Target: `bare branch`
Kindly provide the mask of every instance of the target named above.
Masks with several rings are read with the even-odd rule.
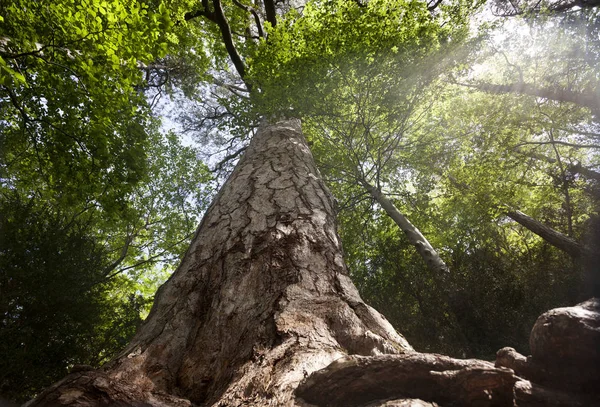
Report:
[[[600,172],[595,171],[589,168],[583,166],[578,161],[577,163],[568,165],[567,170],[573,174],[581,174],[586,178],[595,180],[600,181]],[[542,154],[531,151],[524,151],[518,148],[513,149],[518,153],[531,158],[553,164],[557,162],[556,158],[549,157]]]
[[[222,168],[224,164],[233,159],[234,159],[240,155],[245,151],[247,147],[245,146],[226,156],[216,165],[214,170],[212,172],[221,171]]]
[[[197,10],[193,12],[189,12],[184,15],[184,19],[187,21],[194,19],[198,17],[204,17],[211,21],[216,22],[216,16],[215,12],[211,11],[209,4],[209,0],[202,0],[202,8]]]
[[[427,7],[428,11],[432,12],[433,11],[441,4],[443,0],[437,0],[433,2],[429,2]]]
[[[222,7],[220,0],[212,0],[215,11],[215,21],[219,27],[225,46],[232,62],[241,78],[245,79],[246,68],[241,56],[238,52],[233,41],[231,29]],[[250,90],[250,86],[248,83],[247,86]]]

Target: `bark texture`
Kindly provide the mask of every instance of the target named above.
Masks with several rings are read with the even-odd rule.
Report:
[[[513,369],[476,360],[459,360],[439,355],[416,353],[379,313],[364,303],[347,275],[335,221],[332,198],[322,182],[301,132],[299,121],[293,120],[262,126],[207,213],[179,267],[158,292],[150,316],[124,351],[99,371],[83,366],[45,391],[28,406],[236,407],[241,406],[305,407],[324,406],[404,407],[447,406],[490,406],[585,405],[571,393],[554,391],[514,375]],[[577,312],[567,330],[549,329],[546,336],[564,336],[586,324],[596,329],[585,312]],[[565,354],[563,364],[582,356],[576,352]],[[551,338],[553,344],[563,343],[565,339]],[[585,306],[596,314],[597,304]],[[555,351],[545,346],[540,354]],[[600,401],[587,395],[585,400]],[[515,363],[513,368],[525,371]]]
[[[413,350],[407,341],[377,312],[362,301],[347,274],[337,233],[332,199],[315,166],[296,119],[261,128],[207,213],[178,269],[158,291],[149,317],[124,352],[100,371],[77,372],[49,389],[29,405],[144,405],[161,406],[210,405],[237,406],[241,405],[280,406],[294,405],[294,391],[304,377],[345,355],[397,354]]]

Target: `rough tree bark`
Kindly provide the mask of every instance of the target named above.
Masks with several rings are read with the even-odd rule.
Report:
[[[178,269],[159,290],[149,317],[126,349],[114,360],[98,371],[75,373],[49,389],[30,405],[90,405],[107,404],[192,405],[292,405],[293,392],[304,377],[346,354],[367,355],[404,353],[413,349],[378,312],[363,302],[347,274],[333,210],[332,198],[319,175],[296,119],[262,128],[251,142],[245,154],[209,209]]]
[[[178,269],[158,291],[153,308],[146,322],[123,352],[101,369],[80,368],[45,391],[26,406],[154,406],[159,407],[224,406],[271,406],[275,407],[348,406],[378,407],[405,406],[494,406],[581,405],[572,395],[560,393],[560,403],[553,403],[557,393],[516,376],[512,369],[477,360],[459,360],[440,355],[417,353],[381,315],[362,301],[347,274],[337,233],[331,198],[319,175],[300,129],[300,121],[290,120],[261,128],[205,216]]]

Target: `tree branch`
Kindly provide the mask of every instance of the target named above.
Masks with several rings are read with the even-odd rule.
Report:
[[[523,142],[516,145],[512,148],[517,148],[521,146],[528,145],[561,145],[569,147],[578,148],[587,148],[600,149],[600,145],[592,144],[587,145],[585,144],[577,144],[561,141],[552,140],[554,141],[533,141]]]
[[[204,17],[211,21],[216,22],[216,17],[215,12],[211,11],[209,5],[209,0],[202,0],[202,8],[193,12],[189,12],[184,15],[185,22],[198,17]]]
[[[518,210],[510,210],[505,212],[506,215],[553,246],[567,253],[572,257],[576,258],[581,256],[585,249],[581,244],[572,238],[557,231],[547,226],[535,219]]]
[[[120,256],[107,267],[103,271],[101,275],[105,277],[109,275],[111,271],[112,271],[122,263],[127,256],[128,250],[135,237],[135,234],[129,234],[125,240],[125,244],[122,248]]]
[[[377,188],[371,185],[364,179],[359,179],[359,181],[364,187],[386,212],[390,217],[404,233],[410,242],[415,248],[433,274],[434,279],[440,280],[440,287],[447,287],[447,278],[449,274],[449,269],[441,257],[417,227],[412,224],[406,216],[402,214],[390,200]]]
[[[264,38],[266,38],[260,17],[254,8],[245,5],[241,3],[237,0],[232,0],[234,4],[235,5],[244,10],[250,13],[251,13],[254,18],[258,33],[259,37]]]
[[[188,21],[201,16],[217,24],[221,33],[222,38],[227,51],[234,66],[240,77],[244,80],[246,71],[246,67],[241,56],[238,52],[234,43],[231,28],[225,15],[220,0],[212,0],[213,11],[210,9],[209,0],[202,0],[202,8],[196,11],[187,13],[185,14],[184,19]],[[251,86],[246,84],[247,88],[250,90]]]
[[[246,68],[241,56],[238,52],[233,41],[231,29],[222,7],[220,0],[212,0],[214,8],[215,20],[214,20],[219,27],[224,43],[231,60],[243,81],[245,78]],[[250,89],[250,84],[245,85]]]
[[[221,171],[224,164],[231,160],[236,158],[246,150],[247,146],[245,146],[226,156],[218,163],[217,163],[213,172]]]
[[[579,257],[586,252],[586,248],[574,239],[559,232],[518,210],[512,208],[507,203],[501,203],[498,205],[505,207],[504,214],[512,219],[516,222],[541,238],[551,245],[565,252],[575,258]],[[455,187],[464,190],[471,190],[470,186],[464,183],[459,181],[451,175],[448,175],[448,178]]]
[[[535,15],[541,12],[552,13],[563,13],[571,10],[576,11],[584,9],[590,9],[600,5],[600,0],[576,0],[560,2],[553,2],[556,4],[549,4],[540,0],[531,5],[529,5],[525,2],[521,8],[512,0],[496,0],[492,12],[495,16],[506,17],[512,17],[521,15],[528,16]],[[512,9],[512,11],[507,8],[508,3]]]
[[[266,19],[271,25],[272,28],[276,27],[277,23],[277,17],[276,13],[275,2],[272,0],[263,0],[264,5],[265,9]]]
[[[435,10],[442,2],[444,0],[436,0],[438,1],[428,3],[427,9],[431,12]]]
[[[504,85],[500,85],[487,83],[480,83],[472,84],[455,82],[456,84],[476,89],[495,94],[510,93],[524,94],[561,102],[568,102],[577,104],[581,106],[590,108],[594,112],[600,112],[600,94],[592,92],[577,92],[567,89],[538,87],[527,83],[521,82]]]
[[[167,248],[156,254],[148,258],[126,267],[120,269],[111,274],[107,275],[106,276],[103,281],[107,281],[113,278],[117,275],[126,271],[140,266],[149,263],[156,262],[158,258],[162,256],[174,247],[183,242],[190,239],[195,233],[191,233],[184,236],[183,238],[167,247]]]
[[[573,174],[581,174],[586,178],[595,180],[600,181],[600,172],[595,171],[589,168],[583,166],[578,162],[575,164],[571,164],[567,165],[567,170]],[[518,148],[513,149],[518,153],[531,158],[553,164],[557,162],[557,160],[551,157],[546,156],[542,154],[527,151],[523,151],[517,147]]]

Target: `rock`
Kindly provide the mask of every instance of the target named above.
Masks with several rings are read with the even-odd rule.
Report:
[[[532,354],[525,364],[520,360],[515,359],[515,363],[512,367],[528,376],[536,376],[542,371],[546,379],[544,384],[550,384],[554,387],[574,391],[599,394],[600,385],[600,299],[593,298],[575,306],[553,309],[541,315],[536,322],[532,330],[530,338],[530,346]]]
[[[597,365],[600,361],[600,298],[593,298],[573,307],[568,307],[553,309],[541,315],[536,322],[532,330],[530,338],[530,346],[533,359],[538,362],[548,364],[579,363],[585,365]]]

